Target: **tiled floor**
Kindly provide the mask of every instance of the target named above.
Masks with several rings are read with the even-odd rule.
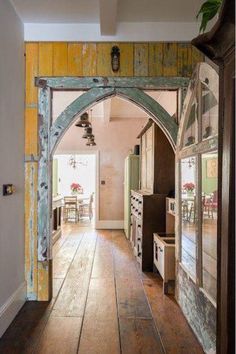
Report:
[[[0,354],[13,353],[72,354],[76,353],[85,354],[155,354],[164,353],[183,354],[204,353],[188,325],[173,297],[163,295],[161,279],[156,275],[149,273],[142,274],[138,269],[129,244],[122,231],[95,231],[88,227],[70,224],[63,227],[63,235],[54,246],[53,254],[54,258],[54,291],[53,300],[49,303],[27,302],[0,341]]]

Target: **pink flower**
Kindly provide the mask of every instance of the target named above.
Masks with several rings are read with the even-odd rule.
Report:
[[[80,191],[82,188],[80,184],[78,183],[72,183],[70,187],[72,191],[77,192],[75,191]]]
[[[183,189],[187,191],[192,191],[196,188],[195,187],[194,183],[190,182],[187,183],[186,182],[183,186]]]

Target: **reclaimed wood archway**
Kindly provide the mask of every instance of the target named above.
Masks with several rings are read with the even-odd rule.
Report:
[[[38,285],[44,295],[41,299],[36,294],[32,297],[39,300],[49,300],[52,295],[52,243],[51,239],[52,181],[52,158],[53,152],[62,137],[66,131],[73,123],[77,116],[87,110],[93,105],[109,97],[117,95],[129,100],[143,109],[151,116],[163,131],[167,137],[173,149],[175,150],[178,128],[177,124],[171,116],[167,113],[163,107],[150,96],[143,91],[145,90],[166,89],[179,90],[181,99],[178,102],[182,102],[189,80],[186,78],[120,78],[92,77],[88,78],[64,77],[58,77],[50,78],[45,77],[36,79],[36,85],[39,89],[39,104],[38,108],[39,122],[39,132],[38,183],[37,194],[38,198],[37,209],[37,229],[38,239],[37,256],[38,268],[40,268],[41,276],[38,280]],[[51,102],[53,90],[80,90],[85,92],[68,106],[52,124],[51,114]]]

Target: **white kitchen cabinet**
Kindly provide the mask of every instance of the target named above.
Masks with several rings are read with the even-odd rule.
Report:
[[[163,279],[163,290],[166,295],[168,292],[168,285],[169,281],[175,280],[175,239],[173,234],[165,234],[164,238],[163,235],[154,233],[154,243],[153,247],[154,253],[154,264]]]

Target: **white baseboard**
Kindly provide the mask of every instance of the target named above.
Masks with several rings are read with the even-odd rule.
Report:
[[[124,229],[124,220],[99,220],[95,222],[95,228],[98,229]]]
[[[8,299],[0,308],[0,338],[9,326],[21,308],[25,302],[26,300],[26,281],[19,286],[19,287]]]

